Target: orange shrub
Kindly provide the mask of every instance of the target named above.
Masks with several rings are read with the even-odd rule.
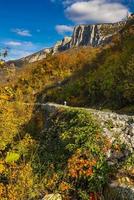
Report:
[[[62,181],[59,186],[60,191],[64,192],[69,190],[70,189],[70,185],[66,182]]]
[[[96,164],[96,160],[88,160],[86,157],[86,155],[82,155],[77,152],[76,154],[71,157],[68,161],[68,165],[69,175],[73,178],[77,178],[83,176],[87,177],[92,175],[93,173],[93,166],[97,165]]]

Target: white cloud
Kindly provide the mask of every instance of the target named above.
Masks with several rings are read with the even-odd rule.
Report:
[[[61,25],[57,25],[56,27],[56,31],[60,34],[69,33],[70,31],[70,34],[73,30],[73,26]]]
[[[82,1],[87,2],[88,2],[92,0],[49,0],[53,3],[61,3],[66,6],[66,5],[70,5],[77,2],[84,2]],[[130,5],[134,3],[134,0],[127,0],[129,1],[123,0],[106,0],[106,2],[113,2],[111,3],[116,2],[123,3],[127,5]],[[104,0],[100,0],[102,1]]]
[[[65,13],[68,18],[73,21],[77,23],[81,23],[96,22],[116,22],[122,20],[126,15],[128,10],[125,6],[120,3],[112,2],[114,3],[104,0],[93,0],[89,1],[84,1],[76,2],[72,4],[65,9]]]
[[[17,47],[17,48],[21,46],[21,47],[25,46],[26,47],[32,47],[35,45],[31,42],[27,41],[22,41],[8,40],[10,41],[5,41],[3,44],[10,47],[14,46],[12,47]]]
[[[14,60],[25,57],[32,54],[33,53],[35,53],[31,50],[32,51],[20,49],[19,50],[17,49],[13,49],[9,51],[9,56],[6,58],[9,60]]]
[[[76,2],[82,2],[83,0],[63,0],[62,3],[64,6],[70,5],[70,4],[76,3]],[[86,1],[86,0],[85,0]],[[88,0],[87,1],[88,1]]]
[[[19,35],[22,36],[31,37],[32,35],[29,30],[21,29],[17,29],[19,28],[15,29],[12,29],[12,32],[14,32]]]
[[[0,42],[0,46],[4,46],[3,47],[7,46],[9,49],[9,54],[7,58],[7,60],[12,60],[21,58],[26,56],[29,55],[33,54],[35,52],[39,51],[39,50],[44,48],[44,46],[40,44],[36,43],[33,43],[29,41],[21,41],[11,40],[8,40]]]
[[[5,42],[5,45],[8,46],[21,46],[23,44],[21,42],[13,41],[12,41]]]
[[[71,4],[75,2],[79,2],[84,0],[49,0],[53,3],[61,3],[65,6]],[[85,1],[86,1],[87,0],[85,0]]]

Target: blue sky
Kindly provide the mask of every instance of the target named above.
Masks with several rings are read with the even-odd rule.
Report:
[[[132,12],[134,11],[134,0],[0,0],[0,23],[1,27],[0,32],[0,48],[10,47],[9,55],[8,59],[14,59],[22,57],[30,54],[39,50],[43,48],[50,47],[55,44],[56,41],[62,39],[64,35],[72,35],[73,26],[76,24],[85,23],[90,23],[113,22],[118,21],[126,16],[127,11]]]

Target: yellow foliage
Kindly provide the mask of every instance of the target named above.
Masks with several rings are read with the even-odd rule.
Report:
[[[0,163],[0,173],[3,173],[5,171],[5,167],[4,164]]]
[[[5,184],[0,183],[0,199],[2,200],[6,199],[6,189],[4,185]]]
[[[0,95],[0,99],[9,100],[11,99],[11,97],[7,95]]]
[[[66,182],[62,181],[59,186],[59,190],[63,192],[67,191],[72,187]]]

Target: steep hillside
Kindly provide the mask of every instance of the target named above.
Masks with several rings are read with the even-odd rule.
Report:
[[[69,105],[78,106],[98,106],[102,108],[108,107],[112,109],[120,109],[127,106],[132,106],[134,102],[134,98],[133,94],[134,88],[134,31],[133,20],[131,23],[126,25],[126,27],[119,34],[115,35],[112,41],[112,45],[108,46],[102,50],[93,62],[94,63],[86,63],[86,70],[84,69],[79,73],[70,77],[70,79],[67,83],[60,86],[54,89],[51,89],[44,93],[43,102],[50,101],[62,103],[66,100]]]
[[[40,132],[44,122],[44,119],[42,122],[42,114],[38,114],[38,110],[36,107],[34,110],[34,106],[37,100],[37,97],[45,87],[46,90],[52,87],[52,85],[59,84],[63,81],[66,82],[70,76],[72,76],[75,71],[80,70],[84,67],[88,60],[89,63],[93,61],[100,50],[91,48],[90,49],[90,56],[89,54],[89,50],[85,49],[77,50],[77,49],[67,53],[68,54],[60,54],[56,56],[51,56],[44,60],[33,64],[30,64],[21,69],[20,69],[13,74],[9,70],[8,79],[8,83],[1,83],[0,92],[0,128],[0,149],[1,153],[0,158],[0,162],[5,164],[0,165],[0,179],[3,185],[3,176],[8,178],[10,183],[10,175],[9,177],[10,169],[12,172],[12,164],[9,168],[9,170],[5,171],[6,167],[6,157],[9,152],[13,148],[16,141],[23,141],[22,139],[26,136],[24,143],[26,142],[26,147],[31,141],[29,132],[24,128],[29,124],[30,128],[30,132],[38,131]],[[39,119],[39,126],[36,127],[36,123],[33,123],[33,117],[38,121]],[[21,161],[18,167],[23,167],[21,166],[26,164]],[[17,159],[15,153],[15,159],[13,153],[13,159],[11,156],[11,160]],[[20,186],[19,191],[20,191]]]
[[[42,199],[43,196],[49,193],[60,193],[63,199],[78,200],[88,200],[89,198],[95,198],[98,200],[104,199],[104,195],[108,196],[105,200],[119,200],[118,191],[109,196],[109,191],[104,193],[104,188],[107,188],[108,182],[117,180],[116,184],[123,185],[123,188],[129,188],[127,192],[124,192],[123,197],[132,197],[128,199],[133,200],[133,195],[129,192],[133,192],[133,177],[130,176],[133,171],[133,154],[131,154],[131,148],[120,141],[122,134],[121,136],[118,131],[120,127],[116,126],[118,120],[119,124],[125,123],[126,128],[128,128],[126,124],[133,120],[133,117],[123,116],[112,113],[113,118],[109,118],[109,113],[104,114],[102,115],[99,110],[97,118],[97,111],[86,110],[79,108],[64,107],[50,104],[42,105],[42,108],[33,107],[33,105],[28,104],[24,104],[20,102],[9,103],[7,108],[7,102],[3,109],[6,109],[6,116],[1,113],[3,127],[1,127],[1,131],[4,131],[3,137],[0,144],[1,153],[0,170],[0,194],[1,200],[10,199],[20,200],[24,199],[29,200]],[[117,134],[110,135],[113,131]],[[100,124],[100,116],[103,117]],[[6,124],[4,124],[4,119],[6,119]],[[123,136],[127,133],[122,132]]]
[[[17,78],[15,80],[13,76],[9,81],[9,85],[14,85],[15,89],[16,92],[17,88],[22,91],[21,97],[25,96],[24,97],[24,102],[28,98],[34,97],[33,98],[35,99],[41,91],[51,88],[55,87],[56,85],[60,85],[62,82],[62,80],[65,84],[70,78],[70,76],[73,76],[75,72],[83,70],[83,68],[85,68],[87,63],[92,63],[93,61],[97,56],[100,51],[100,49],[88,48],[89,49],[84,48],[78,49],[74,49],[65,53],[63,53],[53,56],[47,57],[47,59],[40,61],[36,62],[32,64],[25,65],[25,67],[16,71],[15,77]],[[16,99],[20,98],[15,94],[14,98]]]

